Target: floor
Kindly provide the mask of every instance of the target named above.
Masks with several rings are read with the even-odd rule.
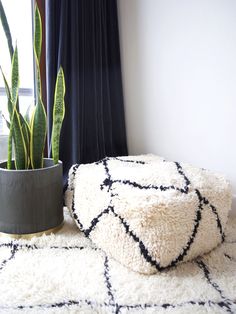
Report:
[[[162,272],[155,275],[147,276],[132,272],[118,263],[96,247],[80,233],[67,211],[65,211],[65,223],[61,231],[57,234],[33,239],[29,241],[23,240],[12,241],[8,238],[0,238],[0,313],[138,313],[236,313],[236,219],[231,217],[227,227],[225,242],[209,254],[192,262],[184,263],[167,271]]]

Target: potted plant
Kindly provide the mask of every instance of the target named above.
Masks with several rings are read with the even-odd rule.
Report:
[[[62,163],[59,159],[59,144],[61,128],[64,117],[65,107],[64,103],[65,87],[65,83],[63,70],[60,66],[57,76],[54,96],[53,119],[53,124],[51,140],[52,145],[52,159],[43,158],[47,131],[47,117],[42,99],[39,63],[41,54],[42,36],[42,28],[40,12],[36,4],[34,20],[34,52],[36,68],[36,82],[37,88],[35,104],[32,115],[26,114],[26,116],[22,115],[19,108],[19,84],[18,53],[17,46],[13,49],[11,34],[3,6],[0,0],[0,16],[3,28],[5,33],[12,62],[11,75],[11,84],[9,84],[1,68],[8,104],[9,119],[6,120],[9,130],[8,145],[8,160],[4,162],[0,163],[0,232],[9,234],[20,237],[24,236],[29,237],[35,234],[47,233],[60,227],[63,222],[63,197],[62,174]],[[12,157],[14,151],[14,160]]]

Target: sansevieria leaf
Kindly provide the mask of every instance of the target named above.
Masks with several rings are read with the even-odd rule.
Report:
[[[5,76],[1,67],[0,67],[2,75],[4,81],[6,96],[7,94],[8,104],[8,109],[10,117],[12,116],[13,108],[13,106],[11,98],[11,93],[8,82],[7,81]]]
[[[2,3],[2,1],[0,0],[0,17],[1,21],[5,34],[8,44],[9,51],[11,59],[12,59],[13,53],[13,51],[12,38],[9,26],[4,9]]]
[[[35,57],[36,73],[36,85],[37,89],[36,92],[37,98],[42,98],[41,85],[41,79],[40,70],[39,63],[36,57],[36,53],[35,52]]]
[[[12,65],[11,82],[11,97],[13,105],[13,106],[17,105],[16,108],[19,113],[18,103],[18,99],[19,83],[19,73],[18,56],[18,50],[16,45],[16,48],[15,48],[12,60]]]
[[[8,153],[7,168],[8,169],[10,170],[12,167],[12,149],[13,133],[13,124],[10,125],[10,130],[8,138]]]
[[[42,38],[42,23],[40,14],[39,9],[36,3],[35,9],[34,26],[34,48],[38,62],[40,61],[41,52]]]
[[[52,140],[52,154],[54,162],[54,164],[57,164],[59,160],[59,152],[60,134],[63,121],[65,113],[65,105],[64,101],[65,91],[65,82],[64,75],[62,67],[60,67],[57,76],[55,90],[54,98],[53,117],[53,124],[51,142]]]
[[[21,114],[19,114],[19,115],[21,126],[22,131],[25,142],[27,154],[27,169],[30,163],[30,128],[27,122]]]
[[[42,168],[43,166],[43,154],[45,145],[47,128],[46,125],[46,113],[41,99],[39,96],[38,101],[38,102],[36,106],[32,117],[31,128],[30,150],[30,155],[31,165],[33,169]]]
[[[36,91],[37,101],[38,103],[38,98],[41,98],[41,85],[40,64],[41,51],[42,39],[42,23],[40,14],[38,6],[37,7],[37,3],[35,7],[34,26],[34,51],[36,70],[36,82],[37,89]]]
[[[27,150],[26,145],[21,126],[19,114],[16,109],[15,105],[14,108],[11,121],[11,128],[13,128],[13,134],[15,153],[15,167],[17,170],[22,169],[27,169],[28,162],[27,159]]]
[[[24,116],[24,120],[26,121],[29,126],[30,126],[31,116],[32,105],[29,105],[26,112]]]

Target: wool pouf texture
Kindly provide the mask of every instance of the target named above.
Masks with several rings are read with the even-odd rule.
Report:
[[[68,189],[66,196],[66,203],[72,214],[80,230],[96,244],[99,248],[103,249],[106,253],[130,269],[145,274],[152,274],[176,265],[181,262],[188,261],[208,252],[224,240],[224,231],[232,197],[229,182],[221,175],[183,163],[167,161],[160,157],[152,155],[135,156],[106,158],[95,163],[83,165],[75,165],[70,169]]]
[[[191,262],[184,263],[172,268],[153,275],[144,275],[130,270],[106,255],[103,251],[95,247],[90,240],[80,232],[66,210],[64,227],[59,233],[30,240],[14,240],[7,238],[0,238],[0,313],[7,313],[11,314],[20,313],[93,313],[179,313],[183,314],[196,313],[236,313],[236,220],[229,219],[225,233],[225,242],[206,255]]]

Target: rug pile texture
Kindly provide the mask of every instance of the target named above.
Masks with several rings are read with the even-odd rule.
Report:
[[[228,213],[231,207],[232,197],[230,184],[222,175],[184,163],[174,162],[152,154],[135,156],[107,157],[97,162],[72,166],[69,175],[69,182],[66,197],[66,205],[70,210],[79,229],[107,254],[131,270],[148,275],[167,269],[180,263],[188,261],[209,252],[224,240],[224,234]]]
[[[227,225],[224,243],[208,254],[191,262],[183,263],[177,266],[150,276],[139,274],[131,271],[106,255],[103,251],[96,248],[78,229],[67,211],[65,211],[65,224],[61,231],[55,235],[45,236],[28,241],[24,240],[12,240],[8,238],[0,238],[0,313],[122,313],[182,313],[236,313],[236,220],[231,217]]]

